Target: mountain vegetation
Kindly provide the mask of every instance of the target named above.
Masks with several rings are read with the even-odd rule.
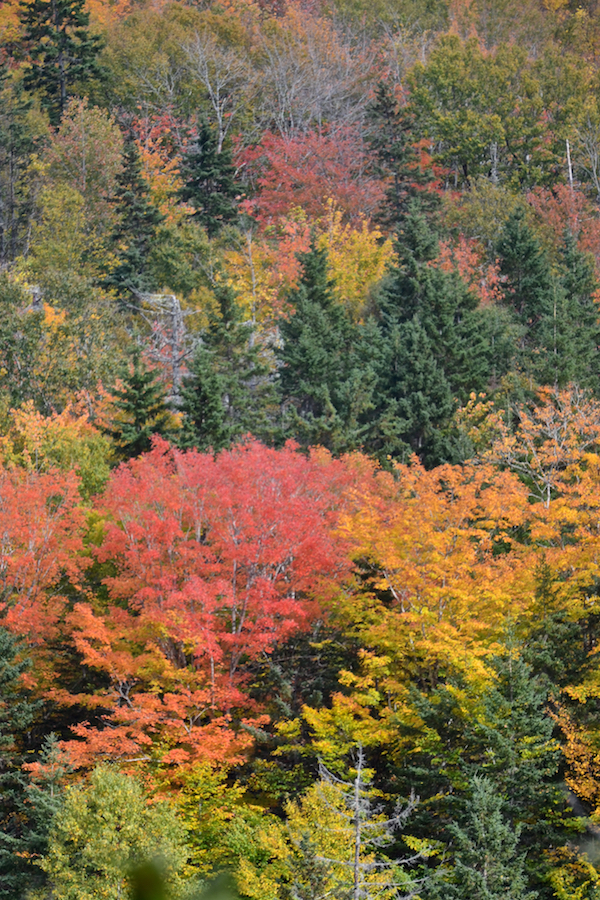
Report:
[[[253,0],[7,0],[0,13],[0,900],[598,900],[600,896],[600,6],[592,0]]]

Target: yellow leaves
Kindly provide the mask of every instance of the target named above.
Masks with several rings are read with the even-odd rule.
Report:
[[[395,258],[391,239],[383,240],[383,233],[363,218],[359,226],[344,224],[341,210],[336,208],[334,203],[331,199],[328,204],[328,213],[319,223],[318,227],[322,230],[317,242],[318,247],[327,250],[331,274],[335,282],[335,294],[341,304],[347,306],[356,321],[361,318],[370,290],[384,276],[387,266]]]
[[[170,158],[164,146],[158,141],[154,141],[151,137],[147,137],[145,141],[137,141],[142,167],[142,174],[148,184],[152,202],[160,211],[165,218],[167,224],[178,224],[184,221],[193,210],[178,202],[177,195],[182,183],[177,160]]]

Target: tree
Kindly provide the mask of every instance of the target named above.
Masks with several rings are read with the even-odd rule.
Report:
[[[525,208],[518,206],[513,211],[504,226],[495,248],[500,258],[500,272],[503,277],[504,302],[513,310],[519,323],[526,329],[521,346],[521,361],[527,370],[535,369],[535,361],[531,356],[544,349],[542,342],[542,322],[553,319],[553,289],[549,261],[527,220]]]
[[[100,75],[101,71],[97,58],[102,46],[101,37],[88,33],[90,15],[85,11],[83,0],[24,0],[21,5],[20,19],[24,29],[23,42],[31,61],[25,75],[24,83],[27,90],[41,92],[42,105],[48,110],[52,124],[57,125],[66,106],[71,89],[78,83]]]
[[[196,136],[191,138],[181,164],[181,173],[184,183],[179,192],[180,199],[194,208],[193,218],[207,229],[208,235],[212,237],[225,225],[234,221],[237,215],[236,198],[239,192],[235,180],[235,170],[230,149],[225,145],[218,153],[216,136],[207,121],[203,119],[199,123]]]
[[[258,707],[245,691],[246,666],[291,634],[306,628],[320,612],[320,601],[332,588],[332,581],[349,564],[332,530],[343,501],[343,486],[353,477],[350,469],[322,454],[307,458],[290,447],[277,451],[252,442],[215,455],[176,451],[159,439],[151,452],[116,469],[99,504],[107,515],[105,536],[95,551],[99,564],[111,562],[115,569],[104,581],[109,597],[102,610],[78,602],[69,618],[70,639],[88,669],[102,678],[102,707],[98,706],[98,695],[78,693],[75,701],[90,710],[88,721],[74,724],[69,750],[75,759],[87,762],[98,755],[125,758],[149,755],[167,765],[187,766],[198,760],[241,760],[252,739],[249,729],[236,727],[240,719],[247,724],[261,722]],[[75,702],[71,693],[64,690],[59,699],[68,706]]]
[[[12,81],[8,64],[0,64],[0,259],[5,264],[13,260],[22,251],[33,209],[31,182],[31,172],[28,185],[27,172],[34,146],[35,134],[28,119],[27,114],[31,106],[31,99],[23,97],[22,85]]]
[[[202,337],[190,367],[190,373],[182,392],[182,411],[185,417],[179,445],[204,451],[210,448],[216,452],[228,446],[245,435],[251,434],[256,438],[268,439],[273,429],[269,421],[275,402],[272,377],[265,359],[266,349],[259,344],[252,323],[243,320],[241,310],[232,288],[218,281],[214,286],[214,295],[218,307]]]
[[[288,299],[294,311],[289,319],[282,321],[280,328],[283,341],[280,357],[282,364],[280,379],[284,421],[284,432],[306,446],[320,444],[336,452],[354,449],[361,444],[364,433],[362,417],[370,405],[373,377],[368,365],[363,365],[359,355],[360,328],[352,322],[349,311],[337,302],[333,294],[333,283],[329,277],[326,251],[317,248],[314,238],[309,253],[299,255],[302,271],[299,283]]]
[[[47,877],[38,864],[47,853],[50,833],[54,817],[62,807],[66,775],[71,771],[66,754],[61,749],[56,735],[50,734],[45,737],[38,759],[34,762],[26,762],[23,767],[27,774],[19,773],[16,777],[13,791],[15,828],[4,828],[0,840],[0,873],[6,867],[0,891],[0,896],[18,900],[29,892],[42,889],[47,885]],[[3,805],[7,814],[9,808],[5,792]]]
[[[148,369],[143,361],[140,348],[136,345],[131,354],[131,362],[122,379],[122,386],[113,390],[115,408],[117,413],[108,430],[108,434],[113,438],[116,444],[117,454],[120,459],[127,459],[138,456],[150,449],[152,434],[166,434],[170,423],[168,411],[165,404],[165,392],[155,370]]]
[[[491,781],[481,776],[474,776],[470,784],[467,813],[463,825],[452,823],[448,829],[451,836],[454,852],[454,863],[449,879],[439,880],[434,888],[433,896],[453,900],[471,900],[476,897],[480,900],[536,900],[537,892],[528,890],[524,871],[525,855],[518,851],[520,826],[512,827],[505,819],[502,812],[502,800]]]
[[[489,350],[484,320],[477,309],[477,298],[466,286],[455,270],[447,271],[434,263],[438,254],[437,238],[420,209],[413,200],[397,244],[398,261],[382,284],[377,301],[375,370],[377,374],[377,407],[374,415],[374,448],[381,454],[401,455],[407,444],[430,464],[448,458],[452,451],[441,432],[452,414],[455,399],[465,402],[470,392],[486,387],[490,372]],[[395,422],[395,429],[390,429],[390,421]]]
[[[63,806],[54,817],[46,856],[41,861],[41,867],[47,875],[54,895],[64,900],[94,900],[100,890],[107,900],[118,900],[124,896],[133,866],[153,858],[163,860],[167,882],[173,891],[181,888],[183,871],[188,855],[183,828],[165,800],[149,806],[141,787],[135,779],[109,767],[95,769],[87,785],[67,788]]]
[[[379,176],[386,179],[388,185],[378,218],[383,224],[390,228],[398,227],[408,212],[411,200],[418,196],[423,209],[435,207],[439,202],[438,195],[432,191],[424,193],[433,180],[431,170],[423,170],[421,153],[415,145],[418,138],[415,115],[399,88],[394,89],[388,82],[380,81],[376,88],[374,98],[368,110],[370,123],[369,142],[378,158],[377,171]]]
[[[419,850],[410,859],[392,860],[385,856],[386,849],[396,842],[395,832],[401,830],[416,806],[414,795],[404,806],[399,802],[389,818],[373,802],[374,792],[370,785],[371,775],[367,769],[363,748],[359,745],[352,769],[353,778],[350,782],[342,779],[320,764],[320,779],[299,802],[287,804],[288,828],[296,853],[290,868],[298,873],[292,884],[291,896],[316,900],[329,894],[354,900],[370,900],[374,898],[408,898],[416,896],[420,882],[411,876],[404,866],[415,863],[422,854]],[[317,867],[311,871],[310,864],[316,861]]]
[[[148,185],[142,175],[140,156],[135,140],[128,138],[123,147],[123,169],[116,177],[117,188],[113,199],[118,220],[110,236],[116,259],[104,280],[106,286],[115,288],[122,305],[131,306],[131,296],[154,289],[154,285],[149,265],[149,259],[152,241],[163,218],[158,209],[150,202]]]
[[[540,346],[546,350],[535,367],[540,382],[561,389],[570,383],[597,391],[600,386],[600,327],[597,311],[597,303],[594,296],[598,286],[592,259],[578,249],[575,236],[567,232],[561,250],[561,271],[552,281],[552,307],[540,323],[539,334]]]

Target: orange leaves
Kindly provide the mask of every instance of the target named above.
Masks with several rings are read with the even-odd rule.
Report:
[[[509,540],[509,530],[525,518],[526,492],[513,475],[485,466],[442,466],[428,473],[415,460],[411,466],[397,466],[397,481],[384,472],[376,475],[357,497],[359,511],[346,519],[344,529],[351,537],[357,557],[370,560],[375,590],[388,595],[369,627],[369,638],[404,665],[408,658],[427,660],[429,665],[479,670],[475,657],[485,653],[497,627],[510,608],[512,600],[510,590],[511,579],[504,555],[494,555],[494,544]]]
[[[0,469],[0,604],[6,623],[12,630],[27,637],[30,642],[40,644],[55,634],[56,625],[65,603],[59,584],[64,571],[77,581],[81,570],[82,537],[84,522],[83,514],[78,508],[78,483],[75,476],[54,471],[39,473]]]

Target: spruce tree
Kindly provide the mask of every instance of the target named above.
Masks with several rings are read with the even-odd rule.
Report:
[[[409,106],[396,96],[393,87],[382,80],[376,87],[374,99],[368,109],[368,139],[376,157],[375,173],[388,182],[383,206],[377,218],[386,228],[397,228],[407,216],[412,200],[417,198],[423,212],[430,212],[440,204],[436,192],[426,190],[433,180],[431,169],[422,169],[420,155],[415,146],[417,140],[415,115]]]
[[[366,435],[365,415],[370,407],[374,375],[366,360],[361,358],[362,335],[359,327],[354,324],[345,308],[335,300],[332,281],[329,277],[326,251],[317,248],[313,238],[309,251],[298,255],[303,269],[298,286],[287,298],[294,311],[280,326],[282,340],[280,380],[285,434],[305,446],[321,444],[336,453],[360,447]]]
[[[256,342],[252,324],[244,321],[241,309],[231,288],[219,281],[213,288],[218,309],[203,334],[190,368],[190,373],[182,392],[182,408],[184,422],[179,442],[184,447],[194,446],[201,450],[211,449],[216,452],[227,447],[247,433],[267,441],[272,437],[272,411],[275,401],[270,373],[261,346]]]
[[[480,774],[471,779],[466,805],[466,812],[461,823],[452,823],[448,828],[455,863],[445,878],[439,873],[434,883],[432,895],[435,900],[506,900],[534,900],[538,893],[528,890],[525,872],[525,854],[519,850],[520,826],[513,827],[506,819],[502,811],[503,802],[493,782]]]
[[[496,247],[500,260],[500,271],[503,278],[504,303],[513,311],[517,321],[524,328],[518,359],[525,371],[534,375],[539,367],[539,355],[546,352],[545,341],[549,340],[545,323],[552,319],[555,299],[548,258],[528,223],[524,208],[517,206],[505,224]]]
[[[28,123],[27,114],[31,106],[31,98],[24,97],[21,84],[12,78],[7,64],[0,64],[0,265],[5,265],[13,260],[24,248],[33,201],[31,193],[27,188],[27,178],[26,174],[34,148],[34,140]]]
[[[217,136],[206,120],[202,119],[199,123],[197,137],[191,141],[189,147],[183,157],[181,171],[184,183],[179,193],[180,199],[194,208],[193,219],[206,228],[209,236],[214,237],[223,226],[235,220],[237,213],[235,199],[238,193],[235,181],[235,169],[230,148],[226,145],[218,152]]]
[[[27,741],[41,705],[30,697],[30,692],[23,686],[22,677],[31,667],[30,659],[21,655],[23,649],[15,637],[5,627],[0,627],[0,899],[13,900],[23,897],[28,883],[28,865],[26,859],[19,856],[19,851],[26,849],[28,824],[23,809],[24,781],[21,769],[27,749]]]
[[[592,259],[578,249],[576,237],[568,232],[565,236],[560,259],[560,272],[552,279],[550,307],[540,322],[539,331],[540,352],[534,368],[539,382],[562,388],[571,382],[596,391],[600,388],[600,327],[594,294],[598,287]]]
[[[114,288],[123,304],[131,305],[132,298],[141,292],[151,292],[155,287],[149,265],[151,245],[158,227],[163,220],[162,213],[150,202],[148,185],[143,176],[139,152],[134,140],[130,138],[125,142],[123,152],[123,169],[117,177],[117,190],[113,199],[117,215],[117,223],[111,235],[111,242],[116,258],[116,264],[104,280],[105,286]]]
[[[477,308],[477,299],[467,288],[456,272],[447,272],[430,264],[438,252],[437,238],[420,209],[412,203],[397,245],[399,262],[390,272],[377,297],[378,345],[375,356],[378,380],[376,420],[388,423],[391,412],[402,420],[398,430],[401,439],[430,464],[450,458],[452,451],[442,433],[452,414],[457,401],[464,402],[470,393],[485,388],[490,376],[489,346],[485,321]],[[395,453],[393,446],[388,449],[380,436],[381,451]]]
[[[164,387],[160,382],[155,371],[149,369],[142,360],[140,348],[136,346],[131,355],[130,365],[122,375],[122,387],[114,389],[114,406],[118,412],[107,432],[115,441],[117,457],[124,460],[135,457],[151,449],[151,435],[167,435],[169,427],[169,413],[166,406]]]
[[[90,14],[86,12],[84,0],[30,0],[21,3],[20,18],[23,28],[23,39],[24,49],[31,61],[24,78],[24,85],[27,91],[40,91],[43,108],[47,108],[52,125],[57,125],[66,106],[71,90],[75,84],[98,76],[101,70],[97,61],[103,43],[98,36],[89,33]]]

